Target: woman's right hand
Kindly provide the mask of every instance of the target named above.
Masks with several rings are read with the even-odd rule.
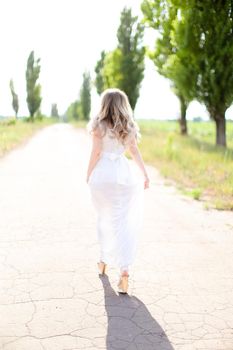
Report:
[[[149,188],[149,185],[150,181],[148,176],[146,175],[145,174],[144,181],[144,189],[145,189]]]

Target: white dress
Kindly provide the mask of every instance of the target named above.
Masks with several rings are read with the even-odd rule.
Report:
[[[144,187],[143,178],[133,168],[131,164],[124,154],[125,150],[125,146],[113,136],[108,128],[106,133],[102,140],[103,146],[101,156],[90,176],[88,183],[91,193],[92,200],[97,213],[97,235],[100,246],[100,260],[106,263],[120,268],[127,267],[133,263],[136,255],[138,243],[139,233],[142,227],[144,191]]]

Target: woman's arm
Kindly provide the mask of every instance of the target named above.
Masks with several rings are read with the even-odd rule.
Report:
[[[86,181],[88,182],[90,175],[92,172],[94,168],[100,157],[100,156],[102,149],[102,138],[99,130],[97,130],[92,133],[92,148],[91,152],[88,166],[87,173]]]
[[[137,142],[135,137],[133,137],[129,144],[127,149],[132,158],[136,163],[142,172],[144,176],[144,189],[148,188],[149,186],[149,178],[140,152],[138,148]]]

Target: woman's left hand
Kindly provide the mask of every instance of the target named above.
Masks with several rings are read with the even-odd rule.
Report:
[[[146,174],[144,181],[144,189],[148,189],[149,187],[150,181],[148,176]]]

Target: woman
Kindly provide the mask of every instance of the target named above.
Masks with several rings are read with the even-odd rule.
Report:
[[[143,197],[143,189],[149,188],[149,179],[139,150],[137,144],[139,137],[139,129],[133,118],[132,110],[129,103],[127,95],[122,91],[118,89],[106,89],[101,96],[101,105],[100,110],[96,117],[88,123],[88,129],[92,136],[92,148],[87,173],[87,182],[90,189],[93,202],[97,212],[97,232],[100,245],[100,260],[97,264],[101,274],[105,273],[107,264],[111,264],[120,268],[120,279],[118,285],[118,291],[121,293],[127,293],[128,288],[129,266],[134,261],[137,248],[138,233],[142,225]],[[139,177],[123,153],[127,150],[142,172],[144,178]]]

